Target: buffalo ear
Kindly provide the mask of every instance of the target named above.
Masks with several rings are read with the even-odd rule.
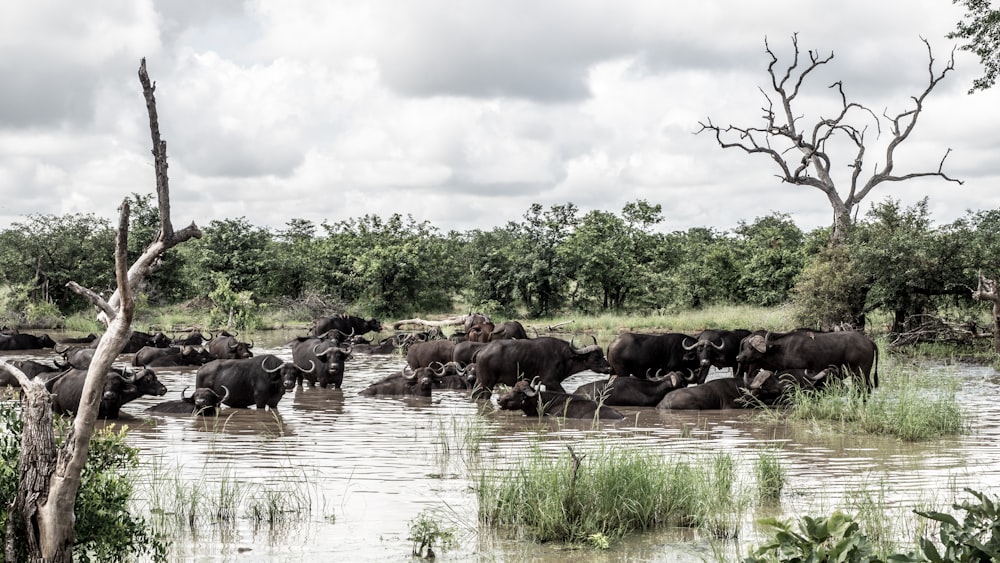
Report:
[[[753,349],[760,353],[764,353],[767,349],[766,342],[764,338],[758,335],[753,335],[748,342],[748,343]]]

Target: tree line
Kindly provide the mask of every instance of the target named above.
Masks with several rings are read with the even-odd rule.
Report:
[[[643,201],[629,202],[619,213],[597,210],[581,214],[576,205],[530,206],[522,218],[491,229],[444,233],[430,223],[395,214],[387,218],[372,215],[319,225],[303,219],[290,219],[283,228],[274,230],[250,224],[245,218],[214,220],[202,229],[203,237],[167,251],[139,291],[151,305],[169,305],[200,299],[225,313],[267,307],[318,296],[350,311],[389,318],[468,307],[501,316],[534,318],[566,314],[665,312],[722,304],[794,305],[803,325],[826,327],[846,323],[858,327],[872,310],[891,311],[895,331],[906,329],[907,318],[947,310],[968,311],[978,271],[1000,272],[1000,210],[972,211],[952,223],[935,225],[925,199],[909,207],[888,198],[876,204],[851,229],[846,243],[831,245],[831,228],[803,232],[786,213],[773,213],[725,231],[702,227],[664,233],[661,205]],[[90,214],[32,215],[0,232],[0,264],[8,325],[44,312],[66,315],[84,310],[91,305],[65,285],[72,280],[99,293],[113,289],[115,227],[107,220]],[[157,234],[160,219],[152,195],[131,195],[129,259],[133,261]]]

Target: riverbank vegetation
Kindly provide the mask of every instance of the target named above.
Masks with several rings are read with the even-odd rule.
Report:
[[[823,328],[850,326],[888,334],[909,344],[930,340],[968,341],[993,331],[988,308],[971,298],[980,270],[991,276],[1000,262],[1000,211],[974,211],[947,225],[934,225],[925,200],[909,207],[887,198],[858,219],[846,241],[831,248],[828,228],[805,232],[781,212],[741,223],[730,231],[699,228],[671,232],[663,223],[661,207],[641,200],[628,204],[618,213],[594,211],[582,215],[574,205],[530,206],[522,221],[486,230],[442,233],[432,225],[396,215],[386,218],[370,216],[320,226],[295,218],[277,232],[252,225],[242,219],[214,221],[203,229],[203,237],[170,250],[139,292],[136,322],[168,329],[193,323],[206,328],[227,327],[242,330],[306,324],[318,315],[345,312],[387,320],[477,310],[497,317],[527,319],[646,317],[665,327],[687,328],[669,319],[682,312],[711,311],[697,326],[780,328],[768,319],[739,326],[723,313],[727,309],[745,307],[782,311],[781,326]],[[0,322],[9,326],[69,326],[90,332],[97,328],[80,321],[91,316],[89,304],[64,286],[70,280],[99,291],[111,285],[113,227],[95,216],[30,216],[0,233]],[[130,253],[138,253],[156,233],[156,208],[150,196],[132,195]],[[941,319],[940,330],[927,330],[928,319]]]

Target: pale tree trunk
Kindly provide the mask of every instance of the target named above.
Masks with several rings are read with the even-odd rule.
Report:
[[[972,292],[972,298],[976,300],[990,301],[992,304],[993,336],[994,348],[997,353],[1000,353],[1000,288],[998,288],[998,280],[984,277],[980,270],[977,290]]]
[[[161,229],[157,238],[131,267],[127,266],[127,243],[130,207],[126,198],[120,209],[115,252],[115,268],[117,288],[111,303],[105,301],[97,294],[72,282],[68,285],[96,306],[107,323],[107,330],[101,337],[88,371],[79,406],[69,434],[57,449],[52,427],[51,397],[42,383],[27,379],[23,373],[0,360],[0,367],[14,374],[21,385],[25,396],[24,429],[19,467],[18,494],[8,513],[5,548],[7,560],[15,561],[14,539],[16,526],[28,537],[27,545],[30,562],[60,563],[72,561],[75,517],[74,508],[108,370],[129,337],[134,311],[133,289],[150,273],[163,252],[184,241],[201,236],[201,232],[194,223],[179,232],[173,232],[169,215],[169,196],[166,159],[166,143],[160,140],[155,109],[154,88],[150,83],[143,58],[139,73],[150,117]]]

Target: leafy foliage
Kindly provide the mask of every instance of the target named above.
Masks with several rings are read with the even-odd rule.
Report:
[[[949,33],[946,37],[950,39],[961,39],[969,41],[959,48],[973,53],[979,57],[984,69],[984,73],[982,77],[975,79],[969,93],[973,93],[978,90],[985,90],[994,86],[1000,67],[1000,10],[992,9],[990,0],[953,0],[954,3],[964,5],[968,11],[965,15],[963,20],[957,23],[955,30]]]
[[[163,540],[155,535],[146,521],[130,513],[127,507],[134,491],[135,477],[132,472],[138,465],[138,450],[126,445],[124,428],[118,431],[110,429],[97,430],[92,439],[74,511],[76,515],[74,557],[78,561],[115,562],[148,556],[157,561],[166,561],[166,546]],[[23,423],[18,407],[14,403],[0,403],[0,502],[7,507],[17,495],[19,457]],[[57,435],[64,435],[69,429],[64,419],[56,419]],[[0,512],[0,527],[6,527],[7,510]],[[14,544],[25,548],[27,542],[22,538]],[[27,558],[26,551],[18,553]]]
[[[774,535],[771,539],[753,551],[750,556],[744,559],[744,563],[800,563],[813,562],[874,563],[884,561],[875,554],[871,542],[852,518],[838,510],[826,518],[801,517],[796,526],[789,522],[771,518],[759,521],[762,526],[773,531]]]
[[[940,523],[939,535],[940,548],[930,539],[922,537],[919,543],[924,559],[913,557],[905,561],[929,561],[933,563],[995,561],[1000,560],[1000,509],[996,502],[983,493],[966,488],[965,491],[973,496],[978,502],[966,501],[952,505],[955,509],[965,511],[965,516],[961,523],[950,514],[933,511],[916,511],[919,515]]]
[[[424,510],[417,517],[410,521],[410,534],[407,539],[413,542],[412,555],[428,559],[435,559],[433,546],[438,545],[443,549],[448,549],[456,543],[456,536],[454,530],[441,526],[438,520],[430,510]]]

